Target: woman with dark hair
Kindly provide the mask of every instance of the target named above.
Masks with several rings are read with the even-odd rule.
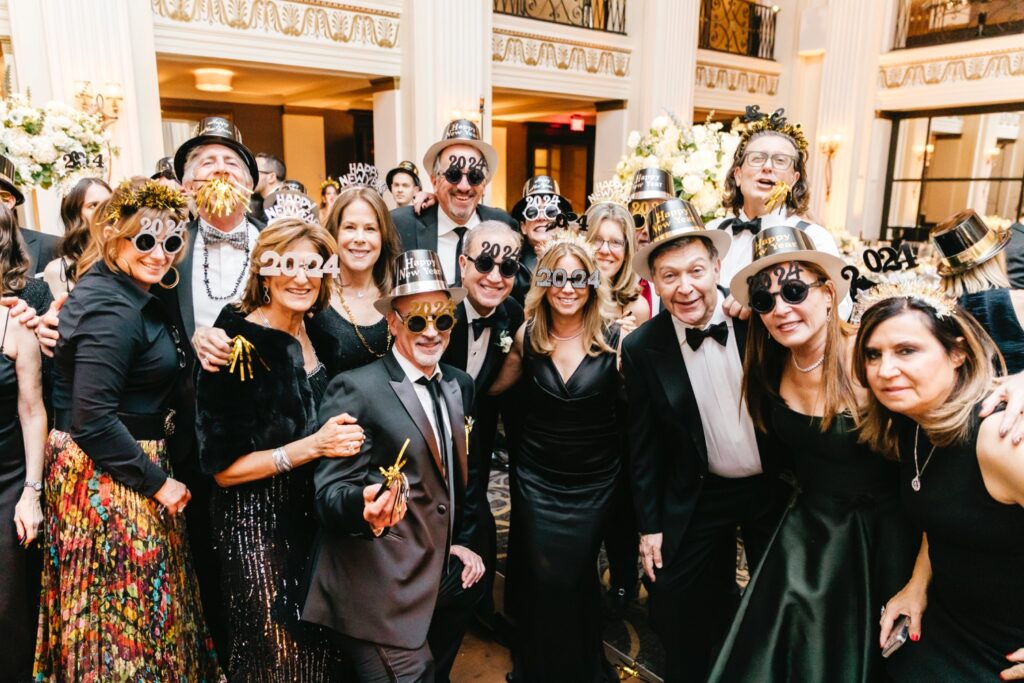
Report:
[[[384,356],[391,348],[392,338],[385,318],[373,306],[374,301],[390,292],[395,258],[401,251],[398,234],[384,200],[376,190],[370,187],[358,185],[346,187],[335,201],[325,227],[336,241],[339,260],[338,282],[330,304],[317,315],[310,326],[310,334],[333,339],[322,358],[330,376],[362,366]]]
[[[747,333],[742,395],[755,428],[777,443],[790,456],[799,488],[752,577],[709,681],[826,681],[844,683],[870,683],[883,677],[883,660],[878,651],[878,606],[905,583],[921,540],[902,516],[897,492],[898,474],[896,466],[857,442],[857,419],[864,392],[854,381],[849,361],[854,330],[839,318],[835,310],[850,286],[840,273],[846,264],[838,257],[816,250],[802,229],[780,226],[761,231],[754,239],[755,260],[735,275],[730,285],[733,298],[753,310]]]
[[[317,429],[317,407],[330,378],[319,357],[327,351],[306,334],[306,316],[329,305],[332,287],[328,264],[337,251],[333,238],[322,228],[291,217],[276,220],[260,234],[253,251],[247,284],[240,303],[225,306],[215,324],[234,342],[233,364],[214,372],[202,371],[197,381],[197,430],[201,465],[218,483],[212,502],[213,534],[220,561],[221,581],[231,637],[226,672],[231,681],[269,681],[330,680],[336,676],[336,653],[318,627],[299,623],[301,601],[300,587],[317,528],[313,507],[313,464],[320,458],[356,455],[363,440],[362,430],[349,415],[339,415]]]
[[[892,656],[889,670],[896,682],[941,682],[1024,679],[1024,589],[1020,580],[1024,568],[1024,447],[999,436],[1000,414],[980,418],[979,407],[993,387],[999,350],[981,325],[938,290],[906,285],[880,288],[868,293],[852,360],[858,380],[870,389],[860,437],[870,448],[900,461],[900,492],[905,512],[927,538],[909,583],[883,609],[881,643],[886,640],[901,614],[909,617],[910,641]]]
[[[60,211],[65,233],[56,247],[57,257],[45,266],[43,273],[43,279],[49,286],[54,298],[69,291],[77,280],[76,263],[88,244],[92,239],[92,219],[97,209],[110,198],[112,191],[108,184],[100,178],[88,177],[81,179],[67,195],[62,199]]]
[[[54,424],[46,449],[43,593],[35,661],[35,680],[168,680],[217,681],[222,677],[203,617],[182,512],[192,496],[185,485],[173,478],[168,443],[176,413],[184,407],[178,392],[190,358],[188,343],[150,289],[154,286],[171,287],[177,283],[176,265],[187,246],[187,200],[178,192],[148,181],[123,183],[113,195],[90,252],[97,257],[70,294],[59,316],[59,341],[55,349]]]
[[[0,280],[4,296],[17,296],[38,312],[46,311],[53,299],[49,289],[44,282],[32,277],[30,272],[30,261],[21,240],[15,214],[5,205],[0,202]]]
[[[516,626],[513,645],[513,681],[591,683],[617,680],[603,653],[600,583],[596,567],[603,531],[622,463],[620,398],[621,380],[618,370],[619,330],[608,326],[609,297],[606,285],[601,282],[591,245],[575,232],[566,229],[547,242],[540,257],[526,301],[526,323],[519,329],[505,364],[490,393],[498,393],[521,377],[525,386],[523,425],[511,479],[512,515],[509,560],[509,586],[505,603],[512,611]]]
[[[320,188],[319,217],[319,225],[326,226],[328,217],[335,201],[340,193],[341,187],[339,181],[333,178],[329,177],[321,183]]]

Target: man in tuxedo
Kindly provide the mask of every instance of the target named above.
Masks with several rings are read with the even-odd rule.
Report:
[[[649,213],[650,244],[638,252],[634,265],[641,276],[653,282],[664,308],[657,316],[625,338],[622,348],[622,364],[629,406],[630,473],[641,536],[641,551],[650,601],[650,621],[667,650],[666,683],[706,679],[714,649],[729,622],[735,602],[736,529],[740,526],[750,566],[755,566],[780,515],[787,488],[778,478],[775,456],[753,426],[741,395],[742,363],[746,323],[723,315],[722,304],[726,293],[718,287],[720,256],[728,250],[730,239],[723,231],[705,230],[696,211],[685,202],[673,198]]]
[[[447,124],[442,140],[430,146],[423,159],[424,169],[429,170],[437,202],[417,215],[413,206],[407,206],[393,210],[391,214],[400,237],[403,250],[427,249],[438,253],[447,282],[458,284],[461,279],[457,258],[463,252],[465,233],[483,220],[498,220],[514,228],[518,225],[505,211],[480,204],[487,184],[492,177],[497,165],[497,154],[492,146],[481,140],[478,127],[471,120],[459,119]]]
[[[474,390],[472,377],[440,360],[449,342],[455,306],[465,295],[465,289],[446,287],[437,255],[423,249],[398,255],[396,284],[391,294],[374,304],[386,316],[394,341],[392,351],[374,363],[340,374],[332,381],[320,406],[322,420],[342,405],[365,430],[366,439],[359,455],[320,462],[315,473],[316,509],[322,523],[302,619],[333,629],[362,681],[446,681],[479,596],[484,568],[481,558],[470,549],[478,519],[475,458],[470,457]],[[380,469],[393,466],[400,452],[407,462],[402,470],[408,482],[407,508],[403,513],[398,483],[376,501],[381,484]]]
[[[19,227],[20,238],[30,261],[28,275],[33,276],[43,271],[47,264],[56,257],[56,248],[60,238],[56,236],[37,231]],[[14,163],[5,156],[0,155],[0,201],[12,212],[24,202],[24,195],[14,183],[15,173]]]

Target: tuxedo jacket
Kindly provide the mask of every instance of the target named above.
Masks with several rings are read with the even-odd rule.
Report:
[[[1010,227],[1011,238],[1005,250],[1010,285],[1011,289],[1024,289],[1024,223],[1017,221]]]
[[[434,204],[417,216],[411,206],[402,207],[392,210],[391,214],[400,238],[402,251],[407,251],[415,249],[427,249],[437,252],[438,243],[438,212],[440,208],[438,204]],[[476,211],[481,221],[496,220],[505,223],[515,230],[520,229],[518,224],[506,211],[480,204]]]
[[[477,403],[482,402],[488,391],[495,380],[507,356],[507,351],[503,350],[500,341],[503,335],[513,339],[524,318],[523,309],[517,301],[508,298],[497,307],[492,315],[494,320],[483,363],[480,371],[474,380]],[[469,343],[473,333],[467,318],[466,308],[467,304],[464,300],[456,307],[456,325],[451,333],[450,342],[442,358],[443,362],[465,371],[467,367]]]
[[[662,556],[666,565],[680,545],[709,472],[707,447],[699,411],[707,408],[697,403],[670,313],[665,310],[627,336],[622,345],[622,370],[628,397],[630,470],[640,534],[663,533]],[[764,434],[755,430],[763,470],[766,476],[777,476],[779,468],[774,445]],[[735,319],[732,326],[740,356],[745,351],[747,322]]]
[[[60,239],[56,236],[37,231],[24,228],[19,228],[22,243],[30,262],[28,273],[31,277],[42,272],[48,263],[56,257],[56,249]]]
[[[382,359],[338,375],[330,384],[318,411],[321,424],[333,416],[348,411],[365,430],[365,440],[358,455],[347,458],[320,459],[315,475],[315,506],[322,523],[312,561],[302,619],[331,628],[352,638],[405,649],[416,649],[425,642],[451,544],[470,545],[477,521],[474,461],[467,452],[466,417],[472,417],[474,386],[468,374],[443,363],[441,388],[452,430],[454,466],[448,473],[453,496],[442,473],[441,460],[430,424],[413,386],[391,352]],[[410,439],[403,471],[411,489],[405,519],[376,538],[363,518],[363,488],[382,481],[377,468],[392,466],[406,439]]]

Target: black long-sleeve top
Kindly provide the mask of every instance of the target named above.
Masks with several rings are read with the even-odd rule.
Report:
[[[89,457],[121,483],[147,496],[155,495],[167,478],[168,474],[150,460],[118,416],[118,412],[155,415],[165,412],[175,390],[179,372],[179,353],[173,335],[177,334],[162,303],[124,274],[111,271],[102,261],[91,268],[72,291],[60,313],[59,340],[55,353],[54,409],[71,414],[69,434]]]

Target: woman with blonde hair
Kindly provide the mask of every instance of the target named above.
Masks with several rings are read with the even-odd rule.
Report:
[[[331,377],[318,357],[328,351],[306,333],[306,318],[330,303],[337,247],[327,230],[296,218],[281,218],[262,231],[254,247],[247,283],[240,302],[224,306],[215,324],[234,342],[233,363],[215,372],[201,371],[196,384],[199,462],[218,484],[212,499],[214,545],[219,556],[222,592],[231,633],[230,658],[224,666],[231,681],[328,680],[336,676],[337,655],[319,628],[299,622],[302,581],[317,528],[313,507],[313,474],[318,458],[354,456],[363,440],[362,430],[349,415],[339,415],[318,428],[317,407]]]
[[[601,279],[591,245],[575,231],[565,230],[548,241],[539,259],[526,300],[526,321],[517,333],[505,367],[492,389],[493,394],[522,376],[525,386],[523,426],[513,472],[509,586],[505,604],[512,607],[516,625],[513,647],[513,681],[616,681],[603,654],[600,586],[596,563],[604,524],[622,464],[618,359],[619,331],[607,323],[608,291]]]
[[[178,393],[188,362],[188,342],[171,321],[163,304],[150,289],[176,285],[178,264],[187,245],[187,200],[178,192],[148,181],[122,183],[108,203],[99,240],[86,252],[94,258],[61,310],[55,355],[54,422],[46,450],[43,592],[35,660],[35,680],[166,680],[217,681],[222,677],[203,618],[182,514],[192,495],[173,475],[167,438],[173,433],[175,413],[185,408]]]
[[[632,262],[637,247],[632,218],[624,206],[610,202],[600,202],[591,206],[586,213],[587,239],[595,250],[597,264],[603,278],[608,284],[613,305],[616,309],[616,318],[623,336],[651,318],[650,307],[642,295],[639,276],[633,271]]]
[[[853,363],[859,381],[870,389],[862,426],[862,440],[874,450],[899,460],[899,489],[905,514],[927,537],[910,582],[883,607],[881,639],[885,640],[902,614],[909,617],[910,642],[893,655],[889,671],[895,680],[913,682],[1024,679],[1024,592],[1020,580],[1024,567],[1024,496],[1024,447],[999,436],[1000,414],[981,417],[978,410],[993,386],[999,352],[984,328],[938,290],[906,286],[884,288],[868,299],[856,341]]]

